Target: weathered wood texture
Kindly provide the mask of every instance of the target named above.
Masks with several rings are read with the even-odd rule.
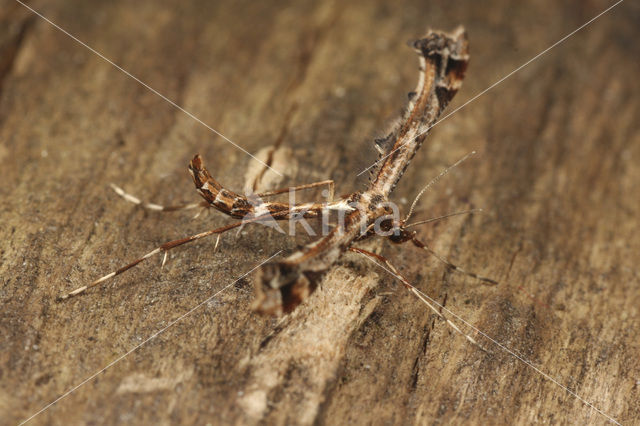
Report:
[[[24,420],[111,362],[119,361],[31,420],[33,424],[99,423],[352,423],[373,424],[500,423],[603,424],[607,419],[492,343],[477,337],[492,353],[487,355],[448,328],[382,270],[359,258],[348,255],[304,306],[280,322],[251,313],[251,275],[240,280],[131,354],[120,357],[278,251],[309,240],[304,236],[288,237],[263,227],[246,227],[240,235],[225,235],[216,253],[210,240],[173,251],[163,272],[156,258],[83,297],[56,304],[55,296],[99,277],[165,241],[228,223],[219,213],[193,220],[190,214],[151,214],[121,200],[107,186],[112,181],[147,200],[165,203],[198,200],[185,169],[190,157],[199,151],[221,182],[239,191],[258,163],[15,2],[0,1],[0,303],[0,424]],[[624,424],[640,423],[640,294],[638,214],[640,195],[640,81],[639,6],[629,0],[434,128],[399,187],[395,199],[404,206],[431,177],[464,154],[475,149],[482,154],[453,171],[421,201],[422,219],[473,206],[488,212],[421,227],[419,234],[453,262],[502,281],[495,289],[454,273],[412,247],[382,245],[382,251],[423,290],[440,302],[447,294],[447,307]],[[218,2],[72,1],[30,2],[46,16],[254,154],[281,141],[275,166],[287,174],[281,185],[334,178],[340,194],[360,188],[367,180],[355,176],[376,157],[371,141],[397,113],[415,83],[417,60],[404,41],[421,35],[427,26],[449,30],[462,23],[469,31],[472,58],[465,83],[449,112],[613,3],[600,0],[513,2],[502,1]]]

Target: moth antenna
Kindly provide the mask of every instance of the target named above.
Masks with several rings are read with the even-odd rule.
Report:
[[[165,243],[139,258],[132,262],[94,281],[87,285],[80,287],[57,298],[58,302],[83,293],[87,290],[112,278],[134,267],[145,260],[159,253],[164,252],[166,256],[167,251],[187,243],[215,234],[220,234],[229,230],[237,227],[246,222],[237,222],[218,228],[176,240],[170,241]]]
[[[436,217],[416,222],[403,226],[402,229],[408,229],[412,227],[437,221],[455,216],[467,214],[479,213],[483,212],[483,209],[479,208],[477,209],[472,209],[455,212]]]
[[[450,320],[442,313],[441,309],[436,308],[432,302],[403,276],[390,262],[387,258],[372,252],[362,249],[354,247],[350,247],[349,250],[362,255],[371,261],[384,269],[396,278],[401,281],[406,288],[443,320],[454,330],[467,339],[471,343],[487,353],[491,353],[491,352],[478,343],[474,338],[469,335],[464,333],[455,323]],[[438,306],[442,309],[442,304]],[[379,263],[380,261],[383,265]]]
[[[207,207],[209,204],[203,201],[195,203],[188,203],[172,206],[164,206],[159,204],[143,202],[138,197],[126,192],[120,187],[110,182],[110,186],[114,191],[118,195],[128,202],[138,205],[148,210],[164,212],[193,209],[199,207]]]
[[[445,175],[452,169],[454,168],[476,153],[476,151],[471,151],[452,165],[446,168],[438,175],[429,182],[418,194],[414,200],[406,217],[404,220],[405,223],[410,218],[414,211],[416,205],[419,200],[424,193],[432,186],[436,183]]]
[[[471,277],[478,280],[490,285],[499,285],[498,281],[482,276],[480,276],[472,272],[467,271],[464,269],[452,263],[434,251],[427,245],[423,243],[414,236],[411,237],[411,242],[417,247],[426,251],[433,256],[438,260],[447,266],[458,272]]]

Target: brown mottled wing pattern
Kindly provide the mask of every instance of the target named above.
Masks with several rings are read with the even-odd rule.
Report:
[[[401,177],[429,131],[449,102],[455,95],[461,86],[469,59],[467,35],[463,27],[459,27],[451,34],[434,31],[429,32],[425,37],[410,44],[419,55],[420,65],[420,78],[415,91],[411,93],[408,107],[401,121],[391,133],[395,138],[390,149],[381,155],[380,165],[373,180],[371,188],[388,196]]]
[[[389,195],[397,183],[431,127],[460,87],[468,61],[468,43],[465,30],[461,27],[450,34],[431,30],[424,38],[411,44],[419,55],[420,65],[420,78],[415,91],[410,94],[408,107],[402,119],[385,138],[375,141],[383,157],[376,176],[364,192],[350,194],[349,201],[356,209],[346,217],[342,228],[338,228],[281,261],[268,263],[262,267],[256,277],[256,299],[253,306],[259,312],[276,315],[292,311],[316,288],[319,280],[353,243],[368,236],[365,230],[379,218],[388,214],[385,205]]]
[[[302,205],[295,208],[286,203],[274,202],[264,202],[258,197],[248,197],[226,189],[217,181],[211,175],[206,168],[202,159],[199,155],[195,155],[188,167],[198,192],[210,206],[232,217],[245,220],[250,220],[262,217],[266,219],[287,220],[294,214],[298,213],[303,217],[315,217],[319,216],[320,205]]]

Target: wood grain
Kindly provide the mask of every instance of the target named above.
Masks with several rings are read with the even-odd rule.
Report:
[[[492,353],[487,355],[460,337],[373,264],[351,255],[333,269],[319,291],[293,314],[278,321],[251,313],[251,276],[241,277],[274,253],[308,241],[303,234],[291,238],[260,226],[224,236],[217,253],[209,240],[172,252],[164,271],[152,261],[79,298],[57,304],[54,297],[105,274],[163,242],[221,225],[229,220],[217,214],[194,220],[187,214],[151,214],[122,201],[107,186],[112,181],[144,199],[167,204],[198,200],[185,168],[196,151],[206,159],[212,173],[226,185],[240,191],[259,163],[14,1],[0,0],[0,304],[0,419],[8,424],[22,422],[103,368],[110,367],[30,420],[33,424],[99,423],[370,424],[504,423],[603,424],[609,420],[493,343],[476,336]],[[395,198],[403,207],[439,170],[473,149],[482,154],[455,170],[421,201],[421,219],[474,206],[487,212],[421,227],[418,232],[443,255],[470,270],[500,280],[498,288],[479,285],[407,246],[378,246],[417,286],[456,314],[623,424],[640,423],[640,292],[638,220],[640,168],[638,4],[625,2],[435,127],[398,187]],[[285,185],[334,178],[340,194],[361,187],[367,179],[356,175],[377,157],[371,141],[399,111],[416,80],[416,57],[403,43],[422,34],[427,26],[449,30],[462,23],[470,32],[471,62],[463,89],[449,108],[450,112],[612,4],[604,1],[533,2],[475,1],[237,2],[92,2],[30,1],[32,7],[254,155],[277,143],[276,165],[285,178],[268,177],[272,183]]]

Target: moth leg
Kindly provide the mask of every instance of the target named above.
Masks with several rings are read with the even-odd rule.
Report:
[[[221,234],[218,234],[216,240],[213,251],[214,253],[217,252],[217,251],[219,244],[221,236]]]
[[[112,183],[109,185],[120,197],[129,202],[140,206],[148,210],[164,212],[195,209],[199,207],[203,208],[195,217],[199,216],[203,210],[209,208],[210,206],[206,201],[202,201],[193,203],[188,203],[171,206],[165,206],[154,203],[143,202],[137,197],[124,191],[123,189]]]
[[[439,305],[439,309],[435,306],[436,302],[429,298],[409,282],[390,262],[387,258],[372,252],[362,249],[354,247],[350,247],[349,250],[362,255],[382,267],[396,278],[403,283],[403,285],[421,301],[426,305],[437,315],[443,320],[454,330],[467,339],[471,343],[478,347],[483,351],[488,352],[485,348],[480,345],[474,338],[469,335],[464,333],[457,325],[446,317],[442,311],[443,305]]]
[[[299,191],[309,189],[326,185],[328,188],[328,201],[329,203],[333,202],[335,194],[335,185],[333,180],[324,180],[322,181],[316,182],[297,186],[284,188],[267,192],[256,194],[260,198],[272,196],[293,191]]]
[[[265,163],[261,170],[253,180],[253,182],[250,187],[252,192],[254,192],[264,177],[269,167],[273,165],[276,152],[279,151],[287,135],[288,135],[293,116],[298,108],[298,104],[295,100],[294,102],[285,114],[284,119],[279,134],[273,144],[269,147]]]
[[[410,241],[417,247],[424,250],[433,256],[442,263],[454,270],[465,275],[469,276],[482,282],[489,285],[496,285],[500,284],[497,281],[487,277],[477,275],[476,273],[470,272],[452,263],[445,258],[441,256],[432,249],[427,245],[423,243],[414,236],[416,235],[412,235]]]
[[[176,240],[170,241],[163,244],[139,258],[128,264],[94,281],[87,285],[78,288],[72,291],[58,297],[57,300],[63,300],[78,295],[95,286],[128,270],[132,268],[147,259],[159,253],[165,253],[172,249],[187,243],[216,234],[220,234],[237,227],[245,222],[237,222],[218,228]]]

